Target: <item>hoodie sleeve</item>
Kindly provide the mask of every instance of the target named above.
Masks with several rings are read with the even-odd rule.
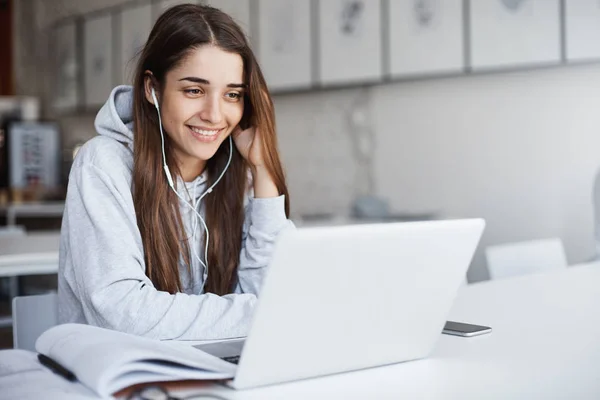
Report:
[[[294,224],[286,218],[284,206],[285,196],[273,197],[275,198],[256,198],[250,197],[245,212],[245,221],[242,236],[242,247],[238,272],[238,286],[236,292],[241,293],[251,293],[258,296],[267,268],[272,256],[277,238],[286,229],[292,229]]]
[[[158,339],[200,340],[239,337],[247,335],[256,299],[254,294],[235,294],[220,296],[211,294],[191,295],[179,293],[173,295],[156,289],[145,273],[141,236],[137,227],[130,187],[126,174],[112,173],[110,177],[104,170],[92,164],[74,165],[71,172],[62,229],[60,269],[64,283],[63,293],[72,293],[81,306],[87,324]],[[59,309],[61,291],[59,286]]]

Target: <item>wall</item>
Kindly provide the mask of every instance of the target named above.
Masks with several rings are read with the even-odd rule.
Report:
[[[563,238],[569,262],[574,263],[584,261],[594,256],[592,198],[593,181],[600,164],[600,71],[596,65],[573,67],[380,87],[374,91],[371,109],[378,134],[376,158],[377,192],[390,199],[397,209],[437,209],[450,216],[481,216],[487,219],[487,227],[481,247],[495,243],[557,236]],[[482,269],[472,270],[472,279],[487,277]],[[476,260],[478,266],[484,264],[480,253]]]
[[[487,222],[487,228],[469,275],[470,280],[488,279],[482,249],[489,244],[557,236],[563,239],[570,264],[594,257],[592,200],[591,196],[594,176],[600,165],[600,69],[594,65],[387,84],[369,88],[285,96],[276,99],[279,128],[293,191],[295,208],[303,213],[321,210],[346,213],[352,195],[362,190],[352,179],[357,174],[347,120],[361,98],[375,136],[373,156],[374,193],[388,200],[395,211],[417,213],[434,211],[445,217],[484,217]]]
[[[295,215],[326,212],[345,216],[355,195],[371,191],[387,199],[395,212],[436,212],[445,217],[485,217],[488,226],[469,274],[470,281],[488,279],[482,249],[488,244],[557,236],[564,240],[569,263],[582,262],[594,256],[591,195],[594,176],[600,164],[600,69],[595,64],[518,72],[384,84],[372,87],[310,92],[276,96],[275,101],[281,148],[286,163]],[[38,35],[53,19],[123,2],[118,0],[56,1],[23,0],[35,6]],[[67,141],[73,142],[93,136],[93,114],[62,119]],[[26,88],[36,78],[26,64],[31,60],[21,54],[16,61],[16,68],[25,67],[17,77],[16,88]],[[35,39],[17,38],[32,47]]]

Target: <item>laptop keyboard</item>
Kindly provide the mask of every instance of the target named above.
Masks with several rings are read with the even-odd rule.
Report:
[[[239,362],[240,356],[238,355],[236,356],[222,357],[223,360],[234,364],[238,364]]]

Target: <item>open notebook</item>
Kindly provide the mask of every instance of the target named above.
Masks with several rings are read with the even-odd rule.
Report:
[[[78,383],[83,385],[102,397],[107,397],[123,389],[139,383],[184,380],[220,380],[233,378],[237,366],[185,344],[155,340],[82,324],[62,324],[49,329],[40,336],[36,343],[36,350],[75,375]]]

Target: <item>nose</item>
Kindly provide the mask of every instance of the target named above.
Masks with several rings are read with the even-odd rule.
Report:
[[[223,116],[221,108],[220,99],[211,96],[206,98],[200,116],[203,120],[212,124],[217,124],[222,122]]]

